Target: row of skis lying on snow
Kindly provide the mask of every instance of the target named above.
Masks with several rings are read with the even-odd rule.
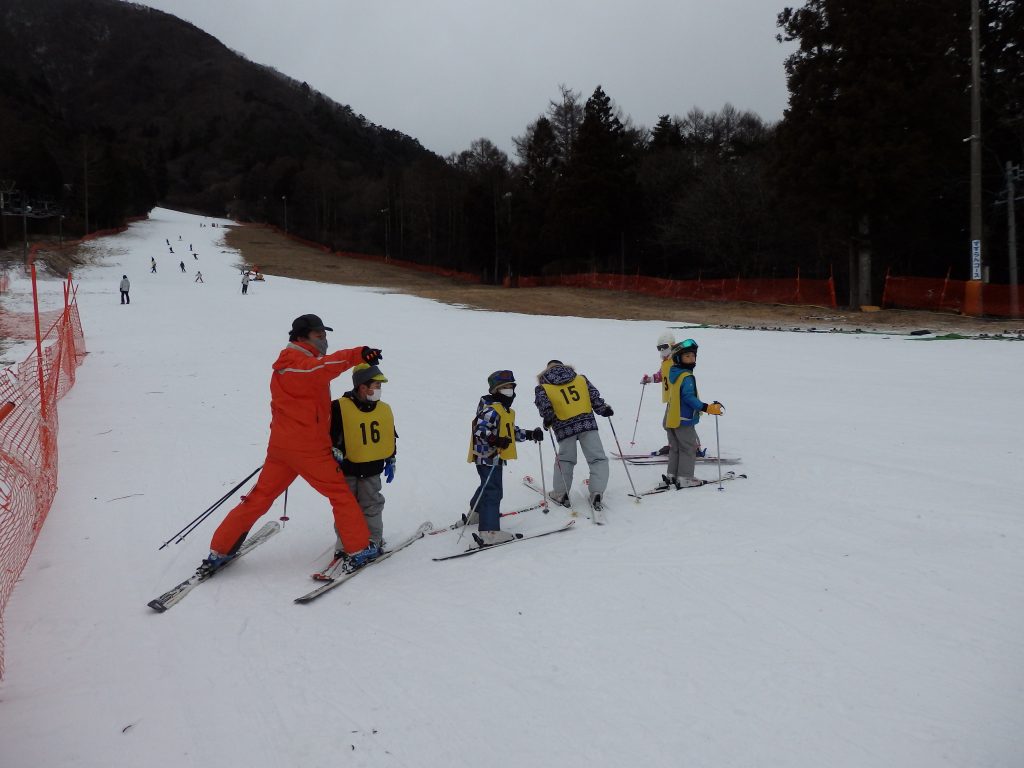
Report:
[[[342,558],[335,556],[325,569],[312,574],[312,578],[320,583],[317,587],[295,599],[295,603],[306,604],[340,586],[369,568],[379,564],[429,534],[452,530],[462,525],[462,521],[436,531],[430,522],[423,523],[413,534],[388,548],[375,558],[359,568],[350,570],[345,567]],[[276,535],[282,529],[279,521],[271,521],[247,538],[235,554],[214,570],[200,568],[190,577],[148,603],[149,607],[158,612],[164,612],[178,603],[198,585],[208,580]],[[574,519],[561,526],[527,534],[516,534],[511,540],[486,546],[475,533],[476,544],[461,552],[443,557],[433,558],[435,562],[464,557],[503,546],[570,530],[576,524]],[[542,504],[535,504],[530,507],[504,514],[509,515],[547,506]]]
[[[469,518],[465,514],[458,521],[437,530],[430,522],[425,522],[411,535],[385,550],[373,560],[359,568],[349,569],[343,557],[335,556],[325,568],[313,574],[312,578],[321,583],[313,590],[295,599],[295,603],[308,603],[343,584],[368,568],[384,561],[427,535],[434,535],[466,526]],[[161,613],[178,603],[193,589],[270,539],[282,529],[279,521],[271,521],[249,536],[234,555],[214,570],[200,568],[190,577],[148,603],[149,608]],[[571,519],[563,525],[527,534],[516,533],[513,538],[494,544],[485,544],[479,534],[473,534],[475,545],[455,554],[434,558],[433,561],[444,561],[468,556],[507,545],[567,531],[573,528],[575,519]],[[571,494],[559,497],[540,488],[530,475],[523,477],[524,485],[542,496],[541,500],[530,505],[500,514],[509,517],[540,509],[547,515],[551,502],[567,508],[573,518],[578,515]],[[606,504],[599,494],[585,493],[588,516],[597,526],[607,523]],[[660,452],[631,454],[613,454],[616,458],[635,465],[667,464],[667,456]],[[663,474],[661,483],[651,489],[637,493],[636,498],[668,491],[675,488]],[[720,463],[717,457],[699,456],[697,461],[705,463],[734,464],[741,462],[739,458],[722,458]],[[740,479],[747,476],[730,471],[721,475],[721,481]],[[699,485],[715,484],[716,480],[701,480]]]

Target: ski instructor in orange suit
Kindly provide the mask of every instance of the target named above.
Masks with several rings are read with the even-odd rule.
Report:
[[[274,363],[270,385],[272,421],[266,460],[255,486],[242,502],[229,512],[211,539],[211,559],[220,559],[235,553],[256,521],[267,512],[275,500],[299,475],[331,502],[336,530],[346,553],[352,556],[364,555],[361,560],[373,559],[376,553],[369,553],[369,534],[363,514],[332,454],[330,434],[331,399],[329,382],[361,361],[373,365],[382,359],[381,350],[364,346],[327,353],[326,331],[333,331],[316,315],[306,313],[293,321],[287,345]]]

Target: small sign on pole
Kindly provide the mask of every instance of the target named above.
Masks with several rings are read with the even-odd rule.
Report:
[[[972,241],[971,260],[971,280],[982,280],[981,240],[977,239]]]

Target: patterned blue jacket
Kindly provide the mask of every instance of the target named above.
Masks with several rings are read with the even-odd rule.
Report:
[[[488,466],[495,464],[498,459],[497,448],[488,443],[488,437],[498,437],[499,416],[492,406],[499,399],[492,395],[483,395],[479,401],[473,424],[473,444],[474,460],[476,464]],[[515,442],[522,442],[528,439],[528,433],[517,425],[514,430]]]
[[[566,365],[555,365],[547,369],[538,376],[539,383],[535,389],[535,403],[542,418],[546,424],[550,423],[553,427],[556,437],[559,441],[589,431],[596,431],[598,428],[594,414],[604,415],[608,406],[602,398],[599,392],[587,378],[583,377],[586,381],[593,411],[576,416],[564,421],[557,419],[550,401],[542,385],[547,384],[562,385],[570,382],[578,375],[573,367]]]

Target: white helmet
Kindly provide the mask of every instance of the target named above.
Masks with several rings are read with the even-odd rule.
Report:
[[[670,356],[672,348],[675,346],[676,342],[674,334],[672,331],[666,330],[658,337],[657,346],[662,359],[666,359]]]

